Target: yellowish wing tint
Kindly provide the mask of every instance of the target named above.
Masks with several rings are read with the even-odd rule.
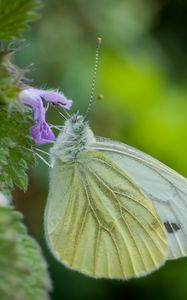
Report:
[[[77,161],[73,164],[63,164],[59,162],[55,165],[51,172],[50,189],[45,216],[45,230],[49,246],[56,257],[67,266],[94,277],[121,278],[125,278],[142,276],[152,271],[165,262],[168,250],[165,230],[150,200],[140,190],[124,171],[109,158],[97,151],[88,151],[81,154]]]
[[[97,142],[91,146],[95,150],[100,151],[128,174],[138,186],[149,198],[152,202],[167,232],[167,239],[169,250],[167,259],[176,259],[187,256],[187,179],[151,156],[125,144],[103,138],[97,138]]]

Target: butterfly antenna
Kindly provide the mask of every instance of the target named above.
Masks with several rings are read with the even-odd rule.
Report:
[[[99,54],[99,50],[101,43],[102,39],[99,37],[98,37],[96,42],[96,46],[95,63],[93,75],[91,91],[90,98],[87,111],[85,117],[85,121],[88,117],[88,115],[91,109],[92,104],[93,100],[94,93],[95,87],[96,78],[97,72],[98,62]]]

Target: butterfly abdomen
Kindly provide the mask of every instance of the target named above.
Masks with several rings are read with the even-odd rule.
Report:
[[[57,158],[61,161],[64,162],[72,162],[76,160],[79,153],[80,153],[88,149],[90,143],[95,142],[95,139],[93,134],[89,127],[88,123],[86,122],[82,116],[76,114],[69,118],[66,122],[64,127],[62,131],[59,135],[54,145],[51,150],[51,162],[53,166]]]

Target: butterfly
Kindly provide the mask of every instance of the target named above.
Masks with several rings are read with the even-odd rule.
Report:
[[[159,268],[168,260],[176,259],[187,255],[187,180],[176,172],[152,157],[130,146],[106,138],[96,137],[90,128],[87,118],[77,113],[69,117],[50,151],[51,162],[49,192],[45,212],[45,234],[49,247],[56,258],[67,267],[93,277],[102,278],[120,278],[125,279],[144,276]]]

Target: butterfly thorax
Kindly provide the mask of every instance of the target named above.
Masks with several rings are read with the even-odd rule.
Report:
[[[57,158],[63,162],[72,162],[77,160],[78,154],[84,151],[89,148],[89,144],[96,141],[93,133],[89,127],[88,122],[81,116],[77,114],[71,116],[65,123],[63,130],[60,133],[54,145],[51,149],[51,162],[52,166],[53,166]]]

